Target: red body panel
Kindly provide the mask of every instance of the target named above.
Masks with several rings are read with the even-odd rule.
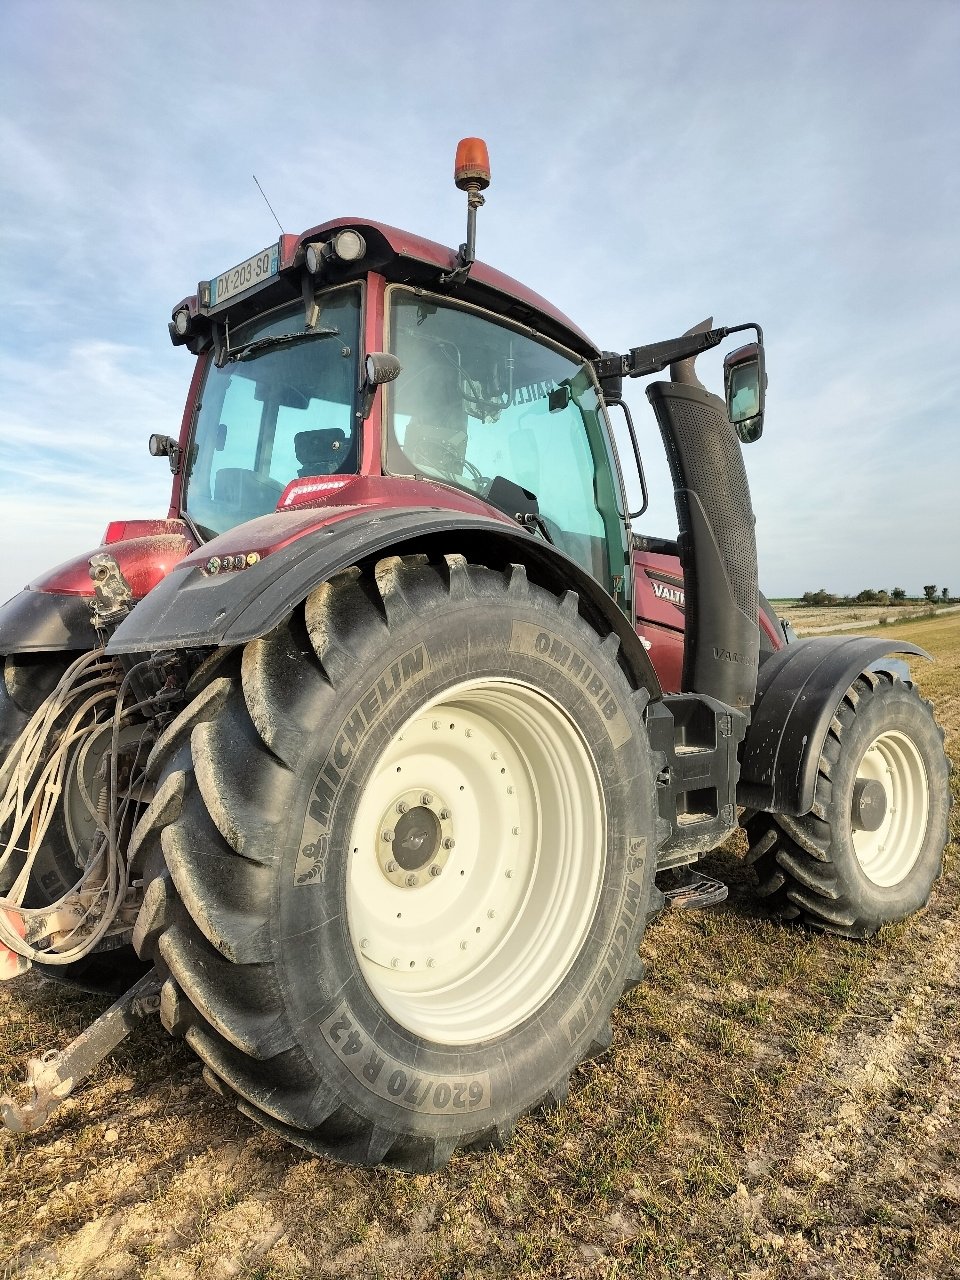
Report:
[[[261,516],[218,536],[172,567],[187,567],[203,563],[211,557],[255,552],[264,557],[279,550],[301,537],[363,511],[376,520],[378,510],[423,506],[501,519],[508,527],[515,528],[515,522],[481,500],[463,491],[433,481],[377,476],[355,476],[324,498],[323,494],[303,505]]]
[[[93,596],[93,587],[89,570],[89,558],[102,550],[115,558],[136,599],[141,599],[179,563],[196,545],[183,521],[131,522],[127,526],[133,526],[139,523],[168,528],[170,532],[159,532],[112,542],[60,565],[29,584],[29,590],[64,595]]]
[[[665,692],[681,691],[684,648],[685,603],[683,571],[678,557],[647,551],[635,551],[633,557],[634,593],[636,628],[645,644]],[[762,608],[759,612],[759,627],[772,649],[778,650],[784,646],[784,638]]]
[[[637,632],[649,647],[649,654],[665,692],[680,692],[683,660],[684,596],[682,570],[678,558],[658,553],[635,551],[633,557],[634,601]]]

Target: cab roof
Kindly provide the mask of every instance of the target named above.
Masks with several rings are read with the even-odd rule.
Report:
[[[349,228],[359,231],[367,240],[367,253],[358,266],[379,270],[389,281],[415,284],[475,303],[524,324],[569,347],[585,358],[595,359],[600,354],[599,349],[575,323],[546,299],[520,282],[479,260],[474,262],[466,279],[449,285],[440,284],[440,276],[458,267],[457,253],[451,248],[396,227],[359,218],[339,218],[319,225],[297,237],[298,249],[313,240],[327,238],[337,231]]]
[[[353,263],[331,263],[320,282],[333,283],[362,277],[369,271],[379,272],[390,282],[407,284],[478,305],[524,326],[570,349],[584,359],[596,359],[601,353],[584,332],[550,302],[521,283],[480,260],[474,261],[466,278],[443,282],[442,277],[459,266],[456,250],[392,226],[360,218],[338,218],[317,225],[299,235],[282,233],[279,243],[279,272],[264,289],[243,295],[226,307],[235,323],[259,311],[266,300],[298,296],[301,289],[298,268],[303,264],[307,246],[312,242],[329,240],[335,233],[349,228],[363,235],[367,250]],[[173,311],[186,308],[192,317],[203,311],[195,296],[183,300]]]

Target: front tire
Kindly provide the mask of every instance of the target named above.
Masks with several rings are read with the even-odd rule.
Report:
[[[451,556],[435,567],[419,559],[381,561],[373,575],[352,571],[319,588],[281,629],[247,646],[235,671],[212,682],[155,748],[158,793],[134,840],[153,873],[135,936],[142,955],[154,955],[167,973],[160,1016],[203,1058],[209,1082],[238,1096],[240,1110],[298,1144],[343,1160],[423,1171],[440,1166],[456,1148],[505,1142],[520,1114],[564,1097],[571,1070],[610,1042],[610,1007],[641,976],[637,948],[649,908],[655,853],[654,768],[641,716],[648,694],[632,690],[618,662],[615,636],[602,641],[579,616],[573,592],[560,599],[528,583],[521,567],[498,573]]]
[[[949,766],[943,747],[943,735],[927,702],[892,673],[867,671],[858,678],[840,704],[823,747],[812,812],[802,817],[756,813],[746,823],[761,892],[776,916],[856,939],[872,936],[882,925],[906,918],[923,908],[941,871],[943,850],[948,838]]]

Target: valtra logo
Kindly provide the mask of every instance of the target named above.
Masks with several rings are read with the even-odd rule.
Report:
[[[667,600],[683,610],[685,603],[685,598],[684,589],[655,579],[651,579],[654,593],[658,598]]]

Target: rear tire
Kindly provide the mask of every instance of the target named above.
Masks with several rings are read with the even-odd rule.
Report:
[[[575,594],[557,598],[529,583],[521,567],[502,574],[450,557],[435,567],[418,558],[381,560],[374,575],[351,570],[321,587],[277,631],[248,645],[233,671],[212,681],[157,744],[151,765],[158,795],[134,836],[150,880],[134,940],[166,973],[160,1016],[204,1060],[208,1082],[236,1097],[241,1111],[294,1143],[344,1161],[427,1172],[459,1148],[504,1143],[519,1115],[546,1103],[560,1104],[576,1063],[610,1044],[610,1007],[641,975],[637,946],[649,911],[655,855],[654,771],[642,716],[648,694],[632,691],[617,661],[617,639],[600,640],[578,615]]]
[[[943,735],[926,700],[891,673],[867,671],[858,678],[839,705],[823,748],[812,812],[801,817],[756,813],[745,823],[759,880],[759,890],[776,916],[853,938],[871,937],[882,925],[909,917],[925,905],[940,873],[947,836],[949,806],[949,763],[943,749]]]

